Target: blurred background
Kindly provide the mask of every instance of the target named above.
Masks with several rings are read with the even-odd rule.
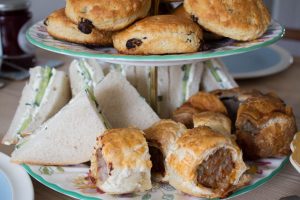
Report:
[[[287,33],[284,40],[279,41],[277,44],[282,47],[283,47],[289,51],[295,56],[300,56],[300,19],[300,0],[264,0],[268,7],[272,15],[272,18],[278,20],[281,24],[285,26],[287,30]],[[33,12],[33,16],[34,22],[41,20],[51,12],[55,9],[63,7],[65,4],[65,0],[53,0],[49,1],[43,0],[31,0],[32,2],[31,11]]]

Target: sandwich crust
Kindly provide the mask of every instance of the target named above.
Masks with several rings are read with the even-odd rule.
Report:
[[[152,165],[146,140],[141,130],[134,128],[123,128],[121,129],[111,129],[106,131],[103,136],[99,137],[91,160],[91,173],[95,180],[98,188],[109,194],[122,194],[134,192],[142,192],[151,188],[150,171]],[[107,171],[106,175],[102,173]]]
[[[234,142],[230,138],[212,130],[208,127],[198,127],[196,128],[187,130],[182,136],[177,139],[173,151],[168,155],[167,159],[169,178],[169,183],[177,189],[188,194],[199,197],[211,198],[224,197],[237,186],[243,174],[247,168],[242,159],[242,152]],[[222,174],[224,179],[226,178],[226,188],[211,188],[210,186],[204,185],[198,177],[199,172],[198,170],[201,165],[213,158],[213,155],[220,150],[223,150],[227,152],[227,156],[231,163],[233,161],[232,169],[225,174]],[[217,160],[222,160],[225,158],[219,157],[215,162],[214,167],[221,167],[225,163],[221,163]],[[212,176],[218,176],[216,171]],[[228,159],[223,161],[228,164]],[[210,178],[203,175],[203,178]]]
[[[269,13],[262,0],[235,0],[231,1],[213,0],[215,1],[207,0],[185,0],[184,3],[185,10],[196,19],[198,23],[206,29],[216,34],[231,38],[236,40],[247,41],[255,39],[259,37],[266,31],[271,19]]]
[[[199,48],[201,43],[202,35],[202,31],[200,27],[196,24],[190,20],[176,16],[172,15],[157,15],[149,17],[137,22],[128,28],[124,30],[113,35],[113,42],[114,46],[120,53],[129,54],[160,54],[183,53],[196,52]]]
[[[90,0],[84,0],[86,1],[78,0],[66,0],[66,14],[68,18],[76,24],[80,23],[82,19],[90,21],[97,29],[107,31],[114,31],[122,29],[134,22],[136,20],[144,17],[147,15],[151,5],[151,0],[112,0],[108,1]]]
[[[85,29],[83,31],[79,30],[78,25],[74,23],[66,17],[64,8],[57,10],[50,14],[45,21],[45,23],[48,33],[54,38],[70,42],[81,44],[100,46],[108,46],[112,44],[112,32],[106,32],[97,30],[96,28],[90,27],[89,30]]]

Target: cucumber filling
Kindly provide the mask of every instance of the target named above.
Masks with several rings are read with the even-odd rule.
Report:
[[[34,109],[38,109],[38,108],[43,100],[43,98],[45,95],[46,90],[49,84],[50,80],[53,74],[52,71],[53,70],[49,67],[45,67],[44,69],[43,67],[41,71],[42,79],[39,85],[37,94],[36,95],[33,105]],[[29,126],[32,121],[33,117],[32,114],[34,112],[31,112],[24,120],[21,125],[17,133],[18,136],[22,138],[22,132]]]

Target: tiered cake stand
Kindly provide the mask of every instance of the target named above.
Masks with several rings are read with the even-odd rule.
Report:
[[[91,48],[84,46],[53,39],[47,32],[44,24],[40,22],[32,26],[27,33],[27,39],[36,46],[46,50],[61,54],[77,57],[98,59],[102,61],[117,64],[132,65],[141,67],[146,66],[151,66],[151,78],[154,88],[151,94],[151,105],[155,108],[156,104],[157,82],[157,71],[159,67],[187,64],[202,61],[209,59],[238,54],[248,52],[274,43],[280,39],[284,33],[283,27],[275,21],[272,22],[265,34],[258,39],[248,42],[241,42],[229,39],[224,39],[220,41],[209,43],[208,50],[201,52],[186,54],[164,55],[151,55],[147,56],[129,55],[118,54],[114,48]],[[79,199],[104,199],[104,200],[121,198],[140,199],[144,200],[151,199],[165,199],[169,200],[174,199],[199,199],[179,192],[169,185],[165,184],[154,183],[152,190],[139,194],[132,194],[117,196],[113,196],[99,193],[94,189],[90,188],[86,179],[84,178],[88,172],[88,166],[84,165],[60,167],[22,165],[30,175],[45,185],[57,191]],[[239,195],[252,190],[266,182],[278,172],[288,160],[285,158],[277,159],[273,158],[271,159],[263,159],[254,162],[248,163],[250,167],[249,172],[254,177],[249,185],[234,192],[229,198]]]

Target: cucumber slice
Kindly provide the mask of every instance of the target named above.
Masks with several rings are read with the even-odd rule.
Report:
[[[48,85],[52,75],[52,69],[50,67],[46,67],[42,69],[42,80],[39,86],[38,92],[36,96],[34,104],[36,105],[34,106],[39,106],[42,100]]]
[[[85,89],[93,90],[93,88],[92,84],[89,84],[92,82],[92,78],[88,70],[85,65],[84,61],[82,60],[79,61],[79,66],[82,77],[83,76],[85,84]]]
[[[31,114],[28,118],[23,121],[22,125],[19,130],[18,132],[18,136],[19,135],[27,128],[30,123],[31,123],[32,119]]]

